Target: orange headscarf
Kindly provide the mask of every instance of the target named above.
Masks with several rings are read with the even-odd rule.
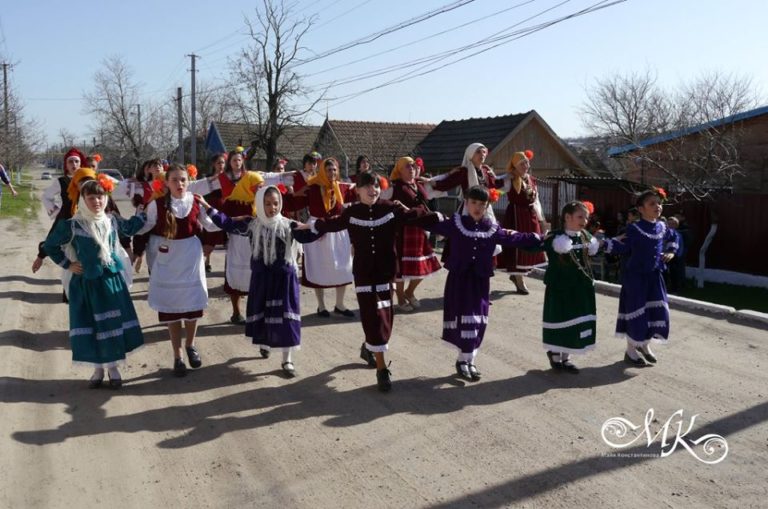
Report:
[[[67,188],[67,194],[71,202],[71,212],[73,217],[77,210],[80,192],[80,185],[85,178],[96,180],[97,176],[96,173],[92,168],[84,167],[80,167],[73,175]]]
[[[402,179],[402,173],[405,169],[406,165],[411,164],[416,164],[413,158],[406,156],[400,158],[397,162],[395,166],[390,175],[390,180],[393,181],[398,179]]]
[[[524,159],[529,161],[533,159],[533,151],[530,150],[514,152],[506,168],[507,173],[511,174],[514,173],[516,165]],[[518,175],[514,175],[512,181],[512,186],[518,194],[524,185],[523,178]]]
[[[337,179],[332,182],[327,177],[326,167],[329,162],[333,162],[338,169],[339,167],[339,162],[334,158],[328,158],[323,160],[322,167],[316,174],[307,181],[307,186],[316,185],[320,187],[324,207],[326,212],[329,212],[333,207],[331,200],[332,196],[335,196],[335,201],[338,205],[343,203],[343,198]]]

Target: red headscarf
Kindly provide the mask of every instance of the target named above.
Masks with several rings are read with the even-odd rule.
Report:
[[[86,157],[83,152],[73,146],[69,151],[65,153],[64,158],[64,163],[66,166],[66,162],[70,157],[75,156],[79,158],[82,166],[86,161]]]

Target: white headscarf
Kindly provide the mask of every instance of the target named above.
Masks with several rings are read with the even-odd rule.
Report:
[[[99,258],[103,265],[108,266],[114,263],[112,256],[111,236],[113,229],[112,218],[102,211],[95,215],[87,206],[83,195],[81,195],[79,199],[77,211],[73,217],[76,222],[96,243],[99,249]]]
[[[300,245],[293,240],[290,225],[291,221],[281,214],[283,205],[281,192],[274,186],[265,186],[258,189],[255,196],[256,216],[249,225],[252,251],[252,257],[257,260],[261,254],[265,264],[270,265],[274,263],[277,255],[276,250],[277,238],[281,239],[285,245],[284,261],[291,266],[296,266]],[[270,188],[278,195],[278,213],[272,217],[267,217],[264,208],[264,199]]]
[[[467,168],[467,173],[468,187],[480,185],[477,177],[477,171],[481,168],[476,168],[472,162],[472,159],[476,151],[481,148],[487,148],[481,143],[471,143],[465,151],[462,163],[463,167]]]

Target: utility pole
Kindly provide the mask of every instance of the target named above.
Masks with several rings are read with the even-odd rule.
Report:
[[[8,140],[9,132],[10,119],[9,114],[9,102],[8,79],[7,74],[10,64],[5,62],[2,63],[3,73],[3,86],[4,108],[4,121],[5,139]]]
[[[177,87],[177,106],[178,138],[177,161],[180,165],[184,163],[183,129],[183,119],[182,96],[182,87]]]
[[[196,153],[196,140],[197,142],[196,133],[196,88],[195,84],[196,76],[196,59],[201,57],[193,53],[193,54],[188,55],[191,59],[191,119],[190,117],[191,125],[191,145],[190,162],[195,165],[197,164]]]
[[[138,127],[138,145],[139,159],[141,158],[142,148],[143,148],[142,141],[142,132],[141,109],[141,105],[137,104]]]

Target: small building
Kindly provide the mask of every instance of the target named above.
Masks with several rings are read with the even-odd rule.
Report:
[[[638,142],[612,148],[607,151],[610,157],[621,158],[625,165],[624,178],[642,183],[674,190],[676,185],[673,177],[661,166],[702,187],[708,187],[707,179],[711,180],[710,187],[714,190],[768,194],[768,105],[691,127],[651,137]],[[738,164],[742,174],[734,177],[732,183],[713,172],[712,167],[724,167],[732,163]]]
[[[314,148],[324,156],[333,156],[339,160],[342,175],[346,177],[354,173],[358,155],[367,155],[372,168],[378,171],[387,172],[393,167],[398,158],[413,155],[418,144],[435,128],[434,124],[376,122],[350,121],[326,119],[319,131]]]
[[[459,120],[446,120],[437,125],[419,145],[416,153],[423,158],[427,171],[433,174],[443,173],[461,164],[466,147],[475,142],[483,143],[489,150],[487,163],[499,173],[504,171],[509,160],[514,152],[530,149],[535,153],[531,166],[533,175],[542,178],[566,174],[581,175],[592,175],[591,171],[555,133],[534,109],[526,113],[484,118],[474,118]]]

